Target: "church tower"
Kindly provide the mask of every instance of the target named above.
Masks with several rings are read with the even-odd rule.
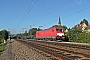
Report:
[[[58,26],[60,26],[61,25],[60,16],[58,18]]]

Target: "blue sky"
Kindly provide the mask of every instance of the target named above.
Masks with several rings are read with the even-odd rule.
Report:
[[[0,0],[0,30],[6,29],[11,31],[11,33],[21,33],[19,32],[23,33],[23,29],[21,28],[27,28],[24,30],[28,30],[30,29],[30,25],[31,25],[33,29],[33,27],[38,28],[40,26],[44,26],[40,28],[45,29],[57,24],[58,22],[58,18],[60,15],[61,23],[61,24],[67,26],[69,28],[70,28],[79,23],[81,23],[79,22],[85,18],[89,21],[88,22],[90,21],[90,0]]]

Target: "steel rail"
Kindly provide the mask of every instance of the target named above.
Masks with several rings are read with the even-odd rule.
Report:
[[[28,44],[28,46],[32,46],[32,47],[44,52],[50,55],[55,57],[57,60],[62,60],[60,59],[65,60],[71,60],[71,59],[65,56],[63,56],[54,52],[53,52],[50,50],[44,47],[42,47],[37,44],[36,45],[32,43],[20,40],[16,40],[25,44]]]
[[[65,51],[69,53],[72,53],[78,55],[78,54],[86,57],[90,58],[90,55],[81,53],[68,50],[58,48],[49,46],[43,45],[41,46],[43,46],[51,48],[58,50]],[[41,44],[40,43],[40,45],[41,45]]]
[[[72,53],[78,55],[82,55],[82,56],[90,58],[90,55],[89,54],[85,54],[80,52],[70,51],[71,50],[62,49],[54,47],[48,46],[42,44],[42,47],[43,46],[51,48],[58,50],[65,51],[69,53]],[[35,42],[31,41],[34,43],[36,42],[40,43],[41,42],[39,41],[33,41]],[[47,44],[48,42],[44,42]],[[50,44],[52,43],[52,42],[48,43]],[[72,48],[74,46],[73,44]],[[65,44],[64,46],[66,46]],[[71,47],[70,45],[69,47]],[[78,46],[78,48],[79,48],[79,47]],[[40,44],[40,45],[41,45],[41,44]]]
[[[69,47],[82,49],[89,50],[90,50],[90,45],[77,44],[67,43],[61,43],[53,42],[41,41],[29,40],[30,41],[41,42],[41,43],[52,44],[56,45],[61,46]]]

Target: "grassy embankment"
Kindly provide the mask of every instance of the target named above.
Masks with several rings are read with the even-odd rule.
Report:
[[[0,38],[0,55],[1,55],[5,48],[6,43],[5,45],[4,43],[4,39]]]

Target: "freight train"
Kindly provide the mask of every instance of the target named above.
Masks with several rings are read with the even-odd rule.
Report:
[[[37,31],[36,34],[36,39],[43,39],[56,40],[68,41],[69,40],[67,36],[65,34],[62,28],[53,27],[51,28],[40,31]]]

